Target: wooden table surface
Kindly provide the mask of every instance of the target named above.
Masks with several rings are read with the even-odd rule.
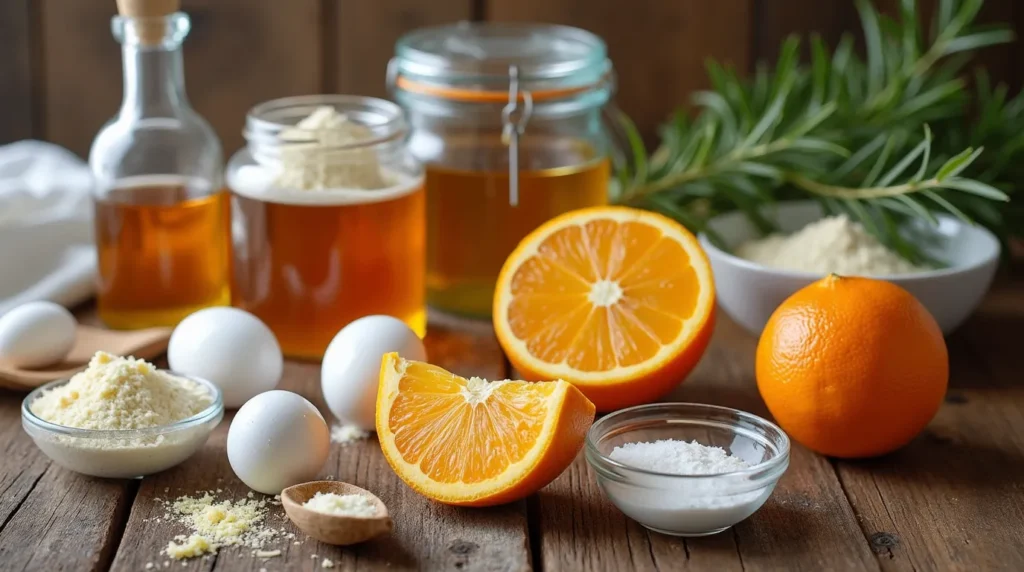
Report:
[[[225,548],[216,556],[170,564],[171,570],[320,570],[322,558],[334,560],[336,570],[710,570],[714,571],[797,570],[1024,570],[1024,329],[1024,279],[1000,280],[979,312],[949,339],[952,384],[942,409],[924,433],[905,449],[883,458],[853,462],[828,460],[795,445],[789,468],[769,502],[748,520],[717,536],[695,539],[675,538],[648,532],[605,501],[582,455],[551,485],[524,501],[488,509],[464,509],[435,504],[407,488],[388,467],[374,438],[346,446],[334,445],[322,474],[372,490],[389,506],[396,527],[390,536],[346,550],[309,540],[280,542],[282,557],[260,560],[249,549]],[[0,403],[0,570],[145,570],[148,562],[164,569],[162,550],[183,526],[146,520],[163,512],[157,499],[208,489],[222,489],[225,497],[242,498],[248,490],[231,473],[224,450],[228,420],[224,421],[201,452],[175,469],[140,480],[101,480],[74,474],[51,463],[22,431],[18,407],[23,395],[2,391]],[[754,339],[722,315],[711,345],[698,368],[670,399],[726,405],[766,415],[753,380]],[[488,326],[434,321],[426,341],[434,362],[462,374],[504,379],[511,372]],[[327,412],[320,395],[318,364],[288,363],[282,387],[303,394]]]

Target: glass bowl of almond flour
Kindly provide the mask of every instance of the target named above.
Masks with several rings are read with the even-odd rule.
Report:
[[[624,409],[604,417],[594,423],[586,438],[585,457],[596,473],[598,484],[614,505],[625,514],[650,530],[674,536],[705,536],[721,532],[754,514],[767,501],[789,464],[790,442],[785,433],[774,424],[753,414],[725,407],[692,403],[658,403]]]
[[[180,383],[201,400],[195,408],[202,407],[198,412],[170,423],[127,429],[97,429],[66,426],[46,420],[38,413],[46,410],[40,407],[41,399],[57,400],[60,407],[59,401],[79,398],[76,391],[67,391],[74,378],[58,380],[37,388],[26,397],[22,405],[22,425],[38,447],[56,464],[78,473],[105,478],[136,478],[166,470],[186,460],[204,445],[212,431],[223,417],[224,411],[220,390],[207,380],[155,368],[149,373],[162,376]],[[124,407],[115,394],[108,405],[104,403],[97,407],[89,407],[84,417],[102,415],[105,424],[129,425],[125,419],[158,419],[158,415],[152,411],[133,411],[132,406],[141,402],[129,400]]]

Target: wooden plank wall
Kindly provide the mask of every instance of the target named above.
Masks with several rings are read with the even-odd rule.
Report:
[[[705,58],[716,58],[743,70],[751,70],[757,61],[774,59],[781,39],[791,33],[818,32],[832,44],[846,31],[856,31],[858,22],[852,0],[536,0],[383,0],[379,2],[348,0],[183,0],[183,8],[192,16],[193,28],[185,47],[187,90],[195,106],[216,127],[228,155],[242,145],[241,129],[246,111],[255,103],[276,97],[319,92],[340,92],[384,96],[384,68],[398,36],[420,26],[463,20],[548,21],[584,27],[606,38],[621,81],[617,101],[649,136],[673,108],[686,101],[689,93],[708,84],[703,68]],[[54,141],[84,156],[96,131],[116,111],[121,94],[120,53],[108,26],[116,7],[113,0],[3,0],[0,9],[0,144],[30,136]],[[992,75],[1018,89],[1024,78],[1024,47],[1024,43],[986,50],[979,61]],[[982,20],[1012,22],[1024,30],[1024,1],[987,0]],[[886,12],[895,13],[898,0],[875,0]],[[937,0],[920,0],[930,12]]]

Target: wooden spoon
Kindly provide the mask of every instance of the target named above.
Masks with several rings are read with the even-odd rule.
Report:
[[[166,351],[172,328],[154,328],[130,331],[117,331],[78,324],[75,344],[65,359],[58,363],[40,368],[26,369],[0,363],[0,387],[18,390],[29,390],[48,382],[69,377],[85,369],[93,355],[98,351],[104,351],[119,356],[131,356],[141,359],[151,359]]]
[[[335,481],[313,481],[285,488],[281,494],[283,507],[290,520],[307,535],[331,545],[347,545],[360,543],[390,531],[393,525],[385,505],[380,499],[368,491],[347,483]],[[312,510],[301,506],[318,492],[326,494],[333,493],[340,495],[359,494],[373,501],[377,508],[377,514],[368,517],[333,515]]]

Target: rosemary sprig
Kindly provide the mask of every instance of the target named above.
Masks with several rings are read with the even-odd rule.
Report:
[[[661,130],[661,145],[649,156],[635,126],[624,114],[618,117],[629,144],[630,156],[618,162],[617,201],[659,210],[700,232],[709,216],[740,208],[764,233],[774,228],[761,214],[762,207],[778,200],[815,197],[829,213],[846,213],[895,251],[914,262],[930,262],[898,232],[908,217],[935,222],[934,212],[946,212],[965,220],[982,222],[1004,237],[1011,226],[993,201],[1009,201],[1013,181],[1024,172],[1024,96],[1007,99],[1005,86],[992,89],[983,75],[976,82],[976,94],[966,89],[961,74],[971,51],[1013,39],[1008,29],[978,27],[973,24],[984,0],[941,0],[928,43],[919,25],[914,0],[901,0],[899,21],[884,17],[866,0],[856,1],[864,29],[866,58],[854,54],[852,37],[846,36],[831,53],[818,36],[810,39],[810,63],[799,61],[799,39],[787,38],[772,72],[760,64],[751,79],[741,79],[733,69],[710,61],[707,67],[713,89],[695,94],[696,116],[680,110]],[[967,125],[973,103],[978,120]],[[983,153],[984,146],[996,145],[996,153]],[[934,139],[929,124],[939,130],[940,138]]]

